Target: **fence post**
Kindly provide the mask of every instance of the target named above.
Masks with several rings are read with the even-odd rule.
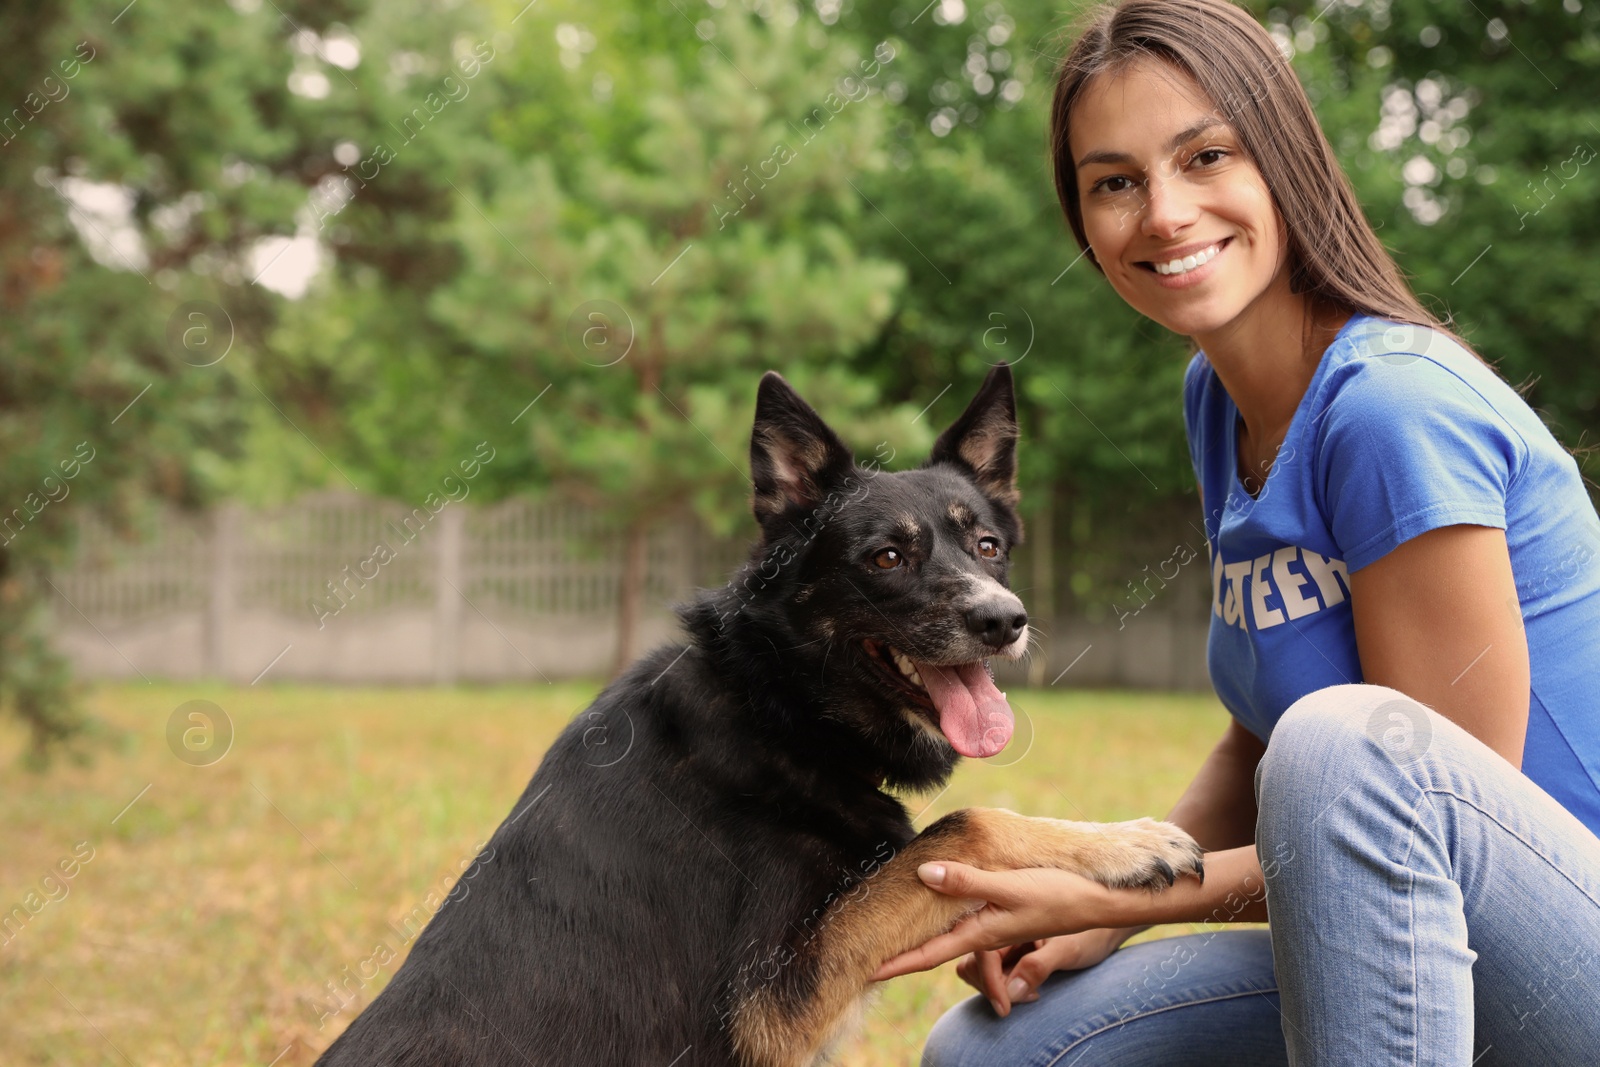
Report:
[[[211,515],[211,576],[205,623],[204,652],[207,673],[216,678],[226,679],[230,677],[230,631],[236,611],[237,540],[240,521],[240,506],[224,502],[213,509]]]
[[[447,506],[438,515],[439,526],[435,562],[436,585],[434,642],[435,652],[435,684],[450,685],[457,680],[458,658],[463,578],[464,532],[466,513],[462,506]]]

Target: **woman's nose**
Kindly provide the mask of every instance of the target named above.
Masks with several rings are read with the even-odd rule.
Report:
[[[1141,223],[1141,231],[1148,236],[1160,239],[1170,239],[1178,235],[1198,218],[1199,210],[1194,198],[1194,190],[1180,177],[1154,175],[1146,183]]]

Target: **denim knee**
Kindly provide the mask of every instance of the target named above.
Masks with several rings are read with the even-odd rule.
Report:
[[[1329,766],[1382,753],[1398,765],[1413,761],[1425,753],[1431,731],[1425,706],[1391,688],[1367,684],[1341,684],[1314,691],[1293,703],[1274,727],[1266,751],[1257,768],[1255,780],[1258,808],[1265,808],[1267,800],[1280,801],[1304,797],[1307,781],[1325,778],[1324,772]]]
[[[1271,857],[1271,842],[1292,843],[1316,832],[1319,819],[1336,800],[1351,792],[1357,802],[1372,796],[1371,789],[1352,789],[1357,782],[1372,786],[1375,778],[1388,781],[1409,777],[1408,769],[1428,752],[1432,730],[1427,707],[1391,688],[1365,684],[1345,684],[1314,691],[1294,702],[1277,723],[1255,774],[1258,815],[1258,846],[1264,867]]]

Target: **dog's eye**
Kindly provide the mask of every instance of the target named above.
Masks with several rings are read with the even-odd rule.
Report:
[[[874,558],[874,563],[881,569],[893,569],[903,565],[905,558],[896,550],[889,547],[880,551]]]
[[[993,538],[981,538],[977,546],[979,553],[982,557],[992,559],[998,557],[1000,553],[999,545],[997,540]]]

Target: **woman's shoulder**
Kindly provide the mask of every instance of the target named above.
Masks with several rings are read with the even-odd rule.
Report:
[[[1315,409],[1335,417],[1330,421],[1381,424],[1428,414],[1485,419],[1519,436],[1542,424],[1529,405],[1483,360],[1448,332],[1431,327],[1359,314],[1352,317],[1326,352],[1326,364],[1315,386]]]
[[[1313,416],[1305,440],[1325,486],[1350,478],[1352,471],[1370,471],[1377,481],[1404,479],[1411,472],[1443,485],[1471,470],[1483,487],[1497,487],[1502,495],[1516,484],[1560,486],[1563,493],[1581,484],[1573,458],[1530,404],[1491,366],[1447,332],[1421,326],[1364,316],[1350,325],[1330,348],[1309,406]]]
[[[1343,368],[1349,371],[1372,371],[1390,367],[1408,367],[1422,362],[1459,376],[1470,368],[1490,369],[1482,360],[1446,331],[1432,327],[1358,313],[1351,316],[1328,349],[1331,368]]]

